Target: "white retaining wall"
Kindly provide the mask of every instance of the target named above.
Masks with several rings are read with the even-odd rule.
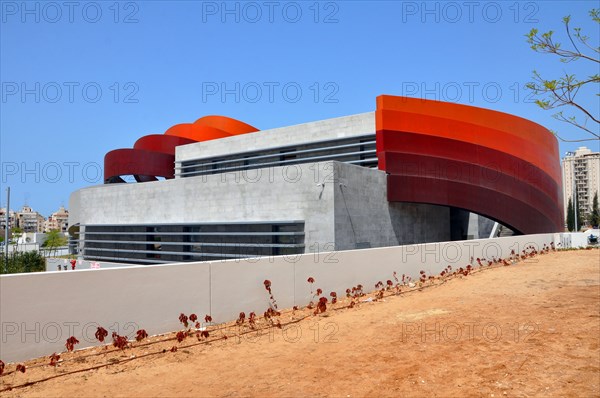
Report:
[[[561,238],[560,241],[562,246],[565,247],[579,248],[588,246],[588,238],[589,234],[578,232],[574,233],[565,233],[561,234]]]
[[[9,244],[8,249],[9,253],[17,252],[40,251],[40,245],[37,243],[21,243],[17,244]],[[4,245],[2,245],[2,254],[4,254],[5,250]]]
[[[196,313],[202,320],[205,314],[211,314],[214,322],[234,321],[241,311],[261,314],[268,308],[269,300],[263,283],[265,279],[271,280],[273,293],[281,309],[307,304],[311,298],[308,277],[315,277],[314,289],[321,288],[327,297],[332,290],[344,297],[346,289],[362,283],[365,291],[372,291],[377,281],[393,280],[393,272],[410,275],[416,281],[422,269],[428,274],[437,274],[449,264],[454,268],[465,267],[472,257],[499,258],[508,257],[513,249],[518,252],[531,245],[541,249],[543,245],[561,241],[561,234],[541,234],[513,237],[423,244],[370,249],[237,260],[116,268],[6,275],[0,276],[0,322],[1,326],[0,359],[6,362],[19,361],[63,351],[65,340],[73,334],[80,342],[77,348],[95,345],[94,334],[98,325],[132,338],[138,328],[143,328],[151,335],[180,329],[179,313]]]
[[[132,267],[132,264],[101,261],[94,261],[78,259],[76,265],[76,270],[92,269],[92,263],[97,263],[100,269],[107,268],[128,267]],[[58,264],[64,270],[65,265],[67,267],[66,271],[72,271],[70,259],[58,258],[46,258],[46,271],[58,271]]]
[[[68,247],[61,247],[54,250],[54,249],[50,252],[46,248],[42,248],[38,243],[25,243],[21,244],[9,244],[9,253],[17,252],[21,253],[33,251],[41,253],[44,256],[59,256],[68,255],[69,251]],[[2,244],[0,252],[4,255],[5,251],[4,247]]]

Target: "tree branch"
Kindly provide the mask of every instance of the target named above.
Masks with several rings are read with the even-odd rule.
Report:
[[[600,75],[596,73],[579,82],[574,75],[570,75],[565,72],[564,76],[554,80],[544,80],[538,72],[533,70],[533,82],[525,84],[527,88],[541,98],[536,100],[536,104],[546,110],[562,107],[567,105],[575,108],[585,115],[585,120],[583,124],[578,123],[575,116],[564,116],[562,111],[552,115],[555,119],[572,125],[597,138],[581,140],[565,140],[555,134],[562,141],[569,142],[594,141],[600,139],[600,135],[587,127],[588,119],[600,125],[600,117],[596,112],[585,109],[576,99],[581,88],[588,84],[600,84]],[[588,48],[592,49],[596,53],[600,53],[600,49],[595,49],[588,44],[588,37],[581,34],[581,28],[570,29],[570,16],[565,16],[563,22],[567,37],[573,49],[562,49],[560,43],[553,41],[553,30],[538,35],[538,30],[534,28],[526,35],[527,41],[535,52],[559,55],[561,62],[568,63],[580,59],[584,59],[596,63],[600,63],[600,59],[583,53],[578,46],[576,39]],[[589,13],[593,21],[600,24],[600,10],[592,9]]]
[[[557,133],[553,132],[553,133],[560,141],[567,142],[580,142],[593,141],[597,141],[600,139],[596,138],[583,139],[575,140],[567,140],[560,137]]]
[[[582,53],[578,48],[574,41],[573,40],[569,29],[569,25],[570,17],[569,17],[565,19],[565,26],[567,34],[568,37],[571,43],[577,52],[577,53],[581,54]]]
[[[600,120],[596,118],[588,111],[580,105],[576,103],[573,101],[569,101],[568,104],[573,106],[575,107],[584,113],[591,119],[597,123],[599,123],[600,125]]]
[[[600,135],[597,134],[587,128],[587,127],[576,122],[575,117],[570,118],[566,118],[562,115],[562,111],[558,113],[553,115],[554,118],[559,121],[571,124],[581,129],[598,138],[600,138]]]

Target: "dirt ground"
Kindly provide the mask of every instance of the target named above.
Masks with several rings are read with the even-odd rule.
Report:
[[[311,315],[311,310],[285,311],[281,316],[282,329],[271,328],[236,337],[236,333],[249,328],[232,326],[219,332],[209,329],[210,337],[200,342],[194,335],[179,343],[170,335],[150,339],[150,343],[122,351],[112,348],[98,348],[63,354],[56,369],[48,365],[48,358],[26,362],[26,374],[14,372],[15,364],[7,364],[0,388],[17,387],[1,393],[2,397],[29,396],[35,397],[198,396],[234,397],[239,396],[283,397],[316,396],[360,397],[391,396],[461,397],[466,396],[509,397],[515,396],[600,397],[600,250],[581,250],[545,254],[515,265],[486,269],[420,290],[396,295],[388,291],[382,301],[361,302],[374,295],[361,298],[358,305],[348,309],[349,299],[344,299],[317,316]],[[58,377],[22,388],[18,385],[54,376]],[[98,369],[67,373],[106,364]],[[259,326],[266,324],[261,315]]]

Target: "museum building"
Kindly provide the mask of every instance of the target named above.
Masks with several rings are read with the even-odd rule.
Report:
[[[176,124],[164,133],[140,137],[131,148],[113,150],[105,155],[104,184],[76,190],[70,197],[69,231],[79,238],[72,242],[83,259],[143,264],[201,261],[321,252],[490,237],[500,225],[517,235],[564,231],[561,168],[556,137],[544,127],[522,118],[492,110],[446,102],[384,95],[376,97],[376,111],[262,131],[244,122],[222,116],[205,116],[192,123]]]

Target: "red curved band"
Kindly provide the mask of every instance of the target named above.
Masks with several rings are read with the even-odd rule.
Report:
[[[534,186],[544,193],[558,206],[561,202],[561,190],[559,185],[546,173],[529,162],[505,153],[481,146],[473,144],[450,139],[411,133],[397,132],[378,132],[377,137],[377,142],[388,150],[380,153],[379,163],[381,168],[392,174],[416,175],[416,173],[427,173],[436,172],[440,175],[456,178],[461,178],[456,173],[468,173],[468,178],[473,179],[475,175],[481,175],[481,178],[493,181],[499,178],[501,174],[506,175]],[[439,164],[446,159],[464,163],[468,170],[460,171],[461,166],[451,164]],[[402,160],[389,158],[396,154],[416,155]],[[430,165],[429,158],[434,161],[439,158],[438,162]],[[423,157],[423,148],[427,149],[427,155]],[[414,152],[415,148],[419,151]]]
[[[174,166],[175,156],[173,155],[159,152],[136,149],[119,149],[108,152],[105,156],[104,160],[105,168],[105,182],[123,175],[134,175],[136,180],[140,182],[156,180],[156,177],[174,178]]]
[[[486,216],[525,234],[562,231],[563,227],[563,209],[562,185],[557,142],[554,136],[545,128],[527,120],[503,113],[464,105],[403,97],[381,96],[377,98],[376,122],[379,168],[388,173],[388,200],[395,201],[425,203],[457,207]]]
[[[197,142],[194,140],[178,136],[156,135],[148,135],[140,138],[136,141],[133,147],[135,149],[141,149],[149,151],[152,151],[175,155],[175,149],[177,146]]]
[[[170,128],[162,135],[149,135],[142,137],[135,142],[133,149],[120,149],[109,152],[105,156],[104,165],[105,183],[124,182],[121,176],[126,175],[133,175],[137,182],[155,181],[159,176],[169,179],[174,177],[175,148],[180,145],[209,140],[229,137],[235,135],[258,131],[256,128],[240,121],[222,116],[207,116],[199,119],[194,123],[184,123],[175,125]]]

